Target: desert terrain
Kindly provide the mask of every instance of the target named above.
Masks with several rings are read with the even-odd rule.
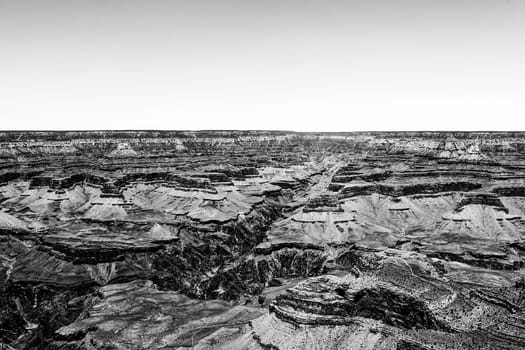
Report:
[[[319,349],[525,349],[525,133],[408,132],[388,133],[309,133],[249,131],[95,131],[91,132],[0,132],[0,349],[92,350],[97,349],[248,349],[252,350]]]

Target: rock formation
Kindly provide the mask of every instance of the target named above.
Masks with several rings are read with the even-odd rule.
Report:
[[[525,165],[524,133],[381,133],[327,134],[253,131],[165,132],[157,131],[0,133],[0,348],[13,349],[403,349],[525,349]]]

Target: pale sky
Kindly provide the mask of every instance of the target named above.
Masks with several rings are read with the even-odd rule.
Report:
[[[242,0],[0,0],[0,129],[183,129],[272,129],[306,131],[418,130],[525,130],[525,1],[511,0]]]

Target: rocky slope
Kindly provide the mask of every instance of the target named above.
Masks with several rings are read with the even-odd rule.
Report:
[[[128,132],[0,133],[0,347],[25,349],[317,349],[525,349],[525,282],[523,265],[525,250],[525,135],[518,133],[403,133],[303,134],[287,132]]]

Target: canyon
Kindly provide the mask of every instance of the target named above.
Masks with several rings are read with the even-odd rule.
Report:
[[[303,349],[525,349],[525,132],[406,132],[302,133],[283,131],[100,131],[36,132],[0,132],[0,349],[92,350],[97,349],[239,349],[266,350]]]

